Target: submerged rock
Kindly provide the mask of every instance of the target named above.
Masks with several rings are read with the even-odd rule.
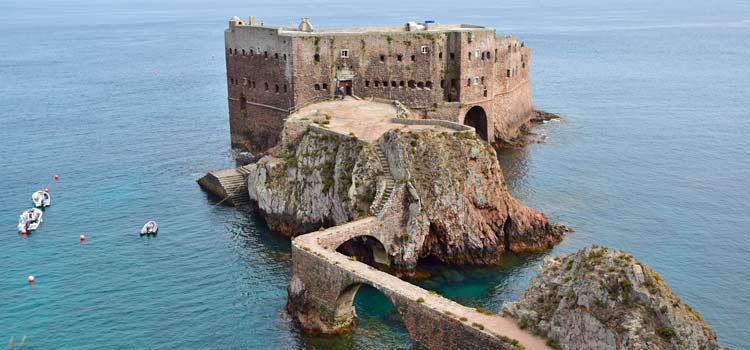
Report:
[[[549,338],[563,350],[593,349],[632,350],[686,349],[723,349],[718,343],[716,334],[703,320],[700,314],[679,299],[661,277],[646,265],[637,261],[630,255],[621,251],[613,251],[603,247],[594,246],[560,257],[549,257],[518,301],[506,303],[503,312],[517,318],[520,325]]]
[[[353,136],[338,134],[304,121],[287,121],[279,146],[251,167],[248,182],[249,195],[272,229],[293,236],[378,213],[384,217],[384,230],[388,230],[390,238],[383,242],[396,270],[413,271],[420,259],[429,258],[448,263],[483,264],[499,263],[503,252],[537,251],[549,248],[561,240],[566,230],[564,226],[551,224],[541,212],[522,205],[508,193],[494,149],[471,132],[451,132],[428,129],[407,132],[397,129],[384,132],[374,144],[364,142]],[[383,200],[385,210],[370,209],[372,203],[392,192],[392,197]]]

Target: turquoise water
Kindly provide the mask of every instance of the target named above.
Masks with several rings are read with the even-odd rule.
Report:
[[[193,181],[208,169],[230,166],[222,32],[230,15],[254,15],[268,23],[295,25],[299,16],[310,16],[316,26],[398,25],[412,18],[497,26],[499,33],[516,33],[533,49],[532,82],[536,106],[565,116],[536,130],[547,135],[547,143],[499,154],[512,192],[524,202],[577,229],[551,253],[569,252],[594,243],[627,250],[659,271],[685,301],[693,305],[717,331],[722,342],[737,349],[750,349],[749,216],[750,189],[750,99],[750,5],[736,1],[595,2],[482,1],[456,5],[451,2],[315,2],[259,3],[178,1],[101,3],[75,0],[68,2],[38,1],[0,2],[0,228],[0,345],[27,335],[27,349],[176,348],[388,349],[409,348],[408,339],[384,296],[366,288],[355,299],[360,316],[358,331],[340,338],[322,339],[302,336],[282,313],[290,271],[288,240],[270,232],[256,216],[216,204]],[[522,291],[544,255],[511,257],[500,268],[432,268],[433,278],[415,282],[468,305],[480,305],[495,310]],[[41,229],[24,239],[15,232],[17,216],[31,205],[31,192],[49,186],[54,200]],[[157,238],[138,238],[139,226],[152,217],[162,224]],[[25,280],[31,273],[38,279],[32,288]],[[77,241],[80,234],[87,234],[86,244]]]

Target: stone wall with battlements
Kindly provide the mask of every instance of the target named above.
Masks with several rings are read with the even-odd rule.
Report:
[[[233,17],[225,34],[231,135],[233,146],[244,146],[252,151],[262,152],[275,144],[288,109],[298,105],[335,96],[343,84],[348,87],[347,93],[357,96],[401,101],[415,112],[415,116],[463,122],[472,107],[480,106],[484,114],[486,129],[481,133],[494,143],[508,142],[515,137],[533,114],[529,78],[529,50],[515,37],[496,37],[494,29],[468,25],[443,25],[431,23],[409,23],[403,27],[350,28],[315,30],[307,26],[310,22],[304,21],[303,29],[257,26]]]

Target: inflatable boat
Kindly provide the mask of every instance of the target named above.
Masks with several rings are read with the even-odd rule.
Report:
[[[140,232],[140,235],[154,235],[157,233],[158,229],[158,224],[154,221],[149,221],[143,226]]]
[[[32,196],[32,200],[36,208],[37,207],[45,207],[49,206],[51,202],[51,198],[49,194],[47,189],[43,190],[45,191],[38,191],[33,193]]]
[[[19,218],[18,229],[21,232],[27,232],[32,230],[36,230],[42,222],[42,211],[36,208],[31,208],[21,214]]]

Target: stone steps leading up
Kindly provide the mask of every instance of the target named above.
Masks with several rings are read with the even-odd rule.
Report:
[[[375,152],[379,162],[383,170],[382,174],[385,179],[385,189],[377,195],[370,208],[371,213],[377,217],[382,218],[386,208],[390,203],[395,191],[395,180],[391,174],[391,170],[387,158],[379,145],[376,145]]]
[[[247,192],[247,177],[250,171],[245,167],[238,167],[238,168],[222,170],[212,171],[197,181],[201,187],[222,198],[222,202],[225,201],[230,204],[235,206],[249,203],[250,201]]]

